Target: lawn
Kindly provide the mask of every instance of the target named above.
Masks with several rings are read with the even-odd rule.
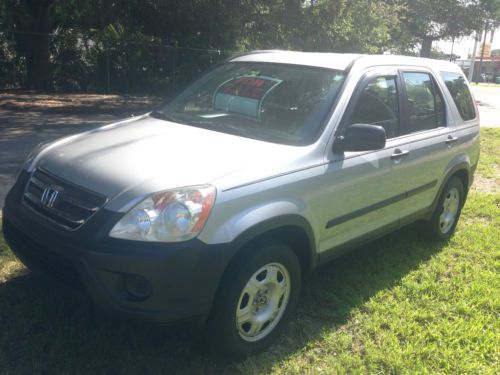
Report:
[[[470,84],[471,86],[488,87],[495,87],[500,88],[500,84],[494,83],[493,82],[489,83],[477,83],[471,82]]]
[[[212,359],[200,349],[196,333],[184,328],[170,329],[105,317],[94,311],[89,303],[67,290],[50,283],[33,278],[15,259],[0,237],[0,374],[36,373],[148,374],[171,373],[273,373],[277,374],[332,373],[469,373],[494,374],[500,372],[500,196],[497,188],[500,182],[499,152],[500,148],[500,129],[486,128],[481,130],[483,151],[475,185],[470,194],[455,236],[447,243],[430,243],[422,239],[415,227],[411,226],[357,250],[318,270],[305,281],[298,312],[287,333],[267,352],[238,363]]]

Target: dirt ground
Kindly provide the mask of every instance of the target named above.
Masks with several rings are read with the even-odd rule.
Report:
[[[72,134],[84,131],[134,115],[141,114],[151,110],[162,102],[162,98],[149,96],[115,95],[83,94],[42,94],[26,91],[0,92],[0,208],[2,207],[6,193],[12,184],[23,161],[27,155],[38,143],[48,141]]]
[[[144,113],[160,103],[162,98],[147,96],[115,95],[83,94],[40,94],[25,91],[21,92],[14,92],[0,93],[0,134],[3,140],[10,137],[30,133],[35,130],[43,131],[47,128],[53,128],[59,126],[67,128],[72,127],[77,128],[82,125],[92,125],[97,122],[106,121],[112,121],[121,118]]]

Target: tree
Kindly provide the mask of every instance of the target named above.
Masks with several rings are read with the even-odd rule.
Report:
[[[442,39],[446,39],[468,35],[478,27],[478,16],[477,5],[474,1],[456,0],[406,0],[404,6],[401,16],[406,22],[402,24],[404,32],[408,33],[409,37],[421,43],[421,48],[420,55],[423,57],[430,57],[432,46],[433,41]]]
[[[424,57],[430,57],[433,42],[442,39],[450,39],[469,35],[474,31],[479,32],[484,30],[485,25],[499,24],[500,18],[500,0],[406,0],[401,2],[402,7],[399,16],[401,23],[401,28],[392,36],[409,46],[421,43],[420,55]]]
[[[10,5],[13,12],[13,17],[16,34],[16,45],[18,49],[26,58],[27,84],[28,88],[43,89],[48,89],[52,88],[49,55],[49,34],[52,30],[50,15],[52,6],[55,0],[23,0],[15,1],[11,0]]]
[[[247,27],[241,41],[245,49],[262,48],[279,48],[309,51],[344,52],[368,52],[373,53],[382,52],[391,46],[391,32],[400,25],[397,16],[400,5],[370,0],[347,1],[341,0],[329,0],[301,1],[294,0],[282,1],[261,0],[252,2],[253,6],[252,10],[244,20]]]
[[[433,47],[430,54],[430,58],[434,59],[445,60],[454,61],[460,58],[460,56],[459,55],[446,53],[440,49],[439,48],[435,48]]]
[[[0,35],[15,35],[15,43],[3,43],[7,49],[15,45],[16,54],[26,62],[25,86],[38,89],[63,88],[104,89],[109,78],[114,89],[126,91],[155,88],[164,92],[166,87],[189,79],[203,69],[232,52],[257,49],[292,49],[310,51],[382,53],[401,41],[392,37],[400,27],[399,15],[402,8],[399,0],[391,1],[359,0],[355,1],[335,0],[115,0],[3,0],[0,7],[7,14],[0,14],[0,19],[10,21],[0,23]]]

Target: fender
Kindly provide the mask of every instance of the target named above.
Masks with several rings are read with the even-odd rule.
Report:
[[[202,232],[198,238],[207,244],[230,243],[232,248],[239,249],[252,240],[258,237],[275,230],[286,227],[296,227],[302,230],[307,236],[309,252],[308,261],[309,265],[313,267],[316,263],[316,236],[314,230],[314,223],[312,223],[300,212],[306,212],[306,208],[302,202],[287,201],[270,202],[257,207],[253,207],[241,212],[237,212],[234,216],[228,217],[222,225],[217,225],[215,232]]]
[[[249,228],[239,235],[232,243],[237,248],[241,248],[252,240],[268,233],[274,230],[290,226],[299,228],[303,230],[307,236],[309,247],[308,262],[310,270],[316,267],[317,261],[317,254],[314,233],[310,224],[304,217],[294,214],[290,214],[271,218],[261,222]]]
[[[471,159],[469,155],[465,153],[457,155],[451,160],[446,169],[444,174],[447,179],[453,174],[460,170],[465,170],[468,174],[469,179],[467,183],[466,190],[471,186],[473,176],[472,175],[471,170],[473,170]]]
[[[473,180],[473,173],[476,166],[470,166],[470,160],[468,155],[460,155],[451,162],[450,163],[436,195],[430,208],[429,212],[426,216],[427,220],[431,217],[436,208],[437,203],[446,184],[452,176],[456,173],[460,171],[464,171],[468,177],[468,181],[467,186],[464,187],[465,191],[465,196],[467,196],[467,192],[471,185]],[[462,160],[456,164],[458,158]]]

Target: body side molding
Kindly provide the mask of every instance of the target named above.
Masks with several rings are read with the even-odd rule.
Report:
[[[398,202],[404,199],[432,188],[437,184],[437,179],[430,182],[408,191],[397,195],[387,199],[365,207],[344,215],[335,218],[328,221],[325,228],[328,229],[334,226],[356,218],[363,215],[379,209],[384,207]]]

